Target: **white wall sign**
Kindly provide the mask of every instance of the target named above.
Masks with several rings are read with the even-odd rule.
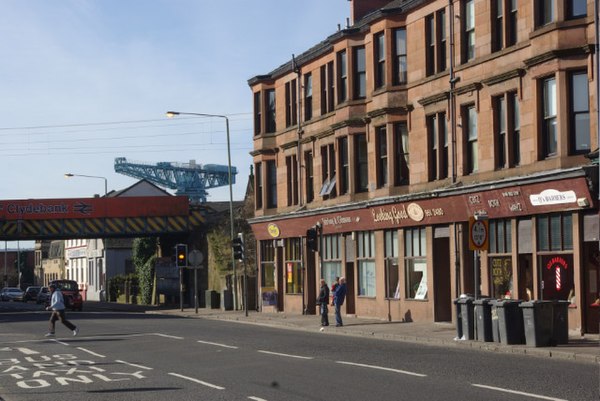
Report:
[[[543,191],[539,194],[533,194],[529,196],[531,204],[534,206],[539,206],[560,204],[571,203],[575,203],[577,200],[575,192],[571,190],[562,192],[554,189],[548,189]]]

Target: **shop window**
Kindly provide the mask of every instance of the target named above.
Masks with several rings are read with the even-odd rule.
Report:
[[[330,287],[337,278],[342,277],[341,245],[341,235],[324,235],[322,239],[322,254],[323,260],[321,274],[321,279],[322,277]]]
[[[405,256],[404,261],[405,268],[406,298],[413,299],[423,300],[427,299],[428,289],[426,254],[426,231],[424,227],[405,229],[404,234]]]
[[[285,240],[285,245],[284,249],[285,255],[285,260],[284,264],[285,268],[286,286],[286,294],[299,294],[303,292],[303,285],[301,253],[301,238],[289,238]]]
[[[578,154],[587,153],[591,150],[590,139],[590,124],[589,101],[589,80],[585,71],[578,71],[570,74],[570,105],[569,140],[572,154]]]
[[[374,232],[370,231],[356,232],[357,244],[356,243],[357,250],[358,276],[358,296],[374,297],[376,296],[375,251],[375,239]]]
[[[377,175],[377,187],[380,188],[384,187],[388,185],[388,158],[387,135],[387,131],[385,126],[376,128],[376,147],[377,153],[376,157]]]
[[[394,55],[395,55],[393,68],[394,72],[394,79],[393,83],[396,85],[406,84],[407,80],[407,62],[406,39],[406,28],[399,28],[394,30]]]
[[[275,279],[275,250],[272,240],[264,240],[260,242],[260,268],[261,290],[263,301],[263,305],[277,305],[277,293]]]
[[[564,251],[573,249],[572,216],[568,213],[556,213],[558,214],[540,215],[537,218],[537,239],[538,251]]]
[[[512,255],[511,257],[512,247],[512,233],[511,229],[512,225],[510,220],[491,220],[489,223],[489,253],[488,253],[491,277],[492,289],[492,297],[497,299],[508,298],[513,298]],[[516,298],[519,295],[514,294]]]
[[[384,232],[385,248],[384,252],[385,256],[385,290],[386,298],[391,299],[400,299],[400,293],[399,269],[398,262],[398,230],[387,230]]]
[[[286,128],[297,124],[297,82],[295,78],[285,84],[286,115]]]
[[[385,55],[386,57],[385,42],[385,36],[383,32],[374,35],[374,47],[375,69],[375,89],[380,88],[384,86],[386,81],[385,79],[386,71],[386,62]]]
[[[338,104],[346,101],[348,97],[348,82],[347,59],[347,53],[345,49],[337,53],[337,74],[338,90],[337,94],[338,98]]]
[[[395,184],[396,186],[403,185],[407,185],[409,182],[409,142],[408,131],[406,123],[396,123],[394,126],[394,164]]]

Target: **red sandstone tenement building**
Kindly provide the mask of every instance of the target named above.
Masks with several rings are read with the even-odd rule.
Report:
[[[409,0],[381,1],[351,0],[349,24],[273,71],[249,80],[254,102],[255,217],[250,221],[256,238],[263,311],[314,312],[320,277],[330,285],[335,276],[346,276],[349,288],[344,313],[395,320],[450,321],[455,317],[454,299],[462,293],[478,293],[496,298],[569,300],[569,329],[580,332],[598,332],[598,309],[595,303],[600,291],[598,208],[597,68],[594,0]],[[469,222],[475,216],[487,216],[487,245]],[[316,253],[311,248],[313,227],[316,231]]]

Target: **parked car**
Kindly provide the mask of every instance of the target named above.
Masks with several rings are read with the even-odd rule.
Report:
[[[44,286],[45,287],[40,287],[40,289],[36,297],[36,302],[37,304],[48,303],[50,300],[50,293],[49,288]]]
[[[62,292],[66,308],[70,308],[72,310],[76,310],[81,311],[83,306],[83,300],[81,295],[79,289],[77,282],[73,280],[54,280],[49,283],[49,285],[56,285]],[[50,301],[50,296],[46,304],[49,305]]]
[[[3,301],[23,301],[24,297],[24,292],[20,289],[16,287],[4,287],[0,293],[0,300]]]
[[[26,302],[32,300],[37,300],[37,295],[41,287],[39,286],[30,286],[26,288],[23,301]]]

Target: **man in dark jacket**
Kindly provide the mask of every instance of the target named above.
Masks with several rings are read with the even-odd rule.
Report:
[[[336,288],[334,292],[334,305],[335,309],[336,327],[344,326],[341,315],[340,309],[344,302],[347,290],[346,287],[345,277],[340,277],[339,284]]]
[[[321,322],[321,326],[329,326],[328,315],[329,289],[324,279],[321,279],[320,282],[321,283],[320,292],[318,300],[318,304],[320,307]]]

